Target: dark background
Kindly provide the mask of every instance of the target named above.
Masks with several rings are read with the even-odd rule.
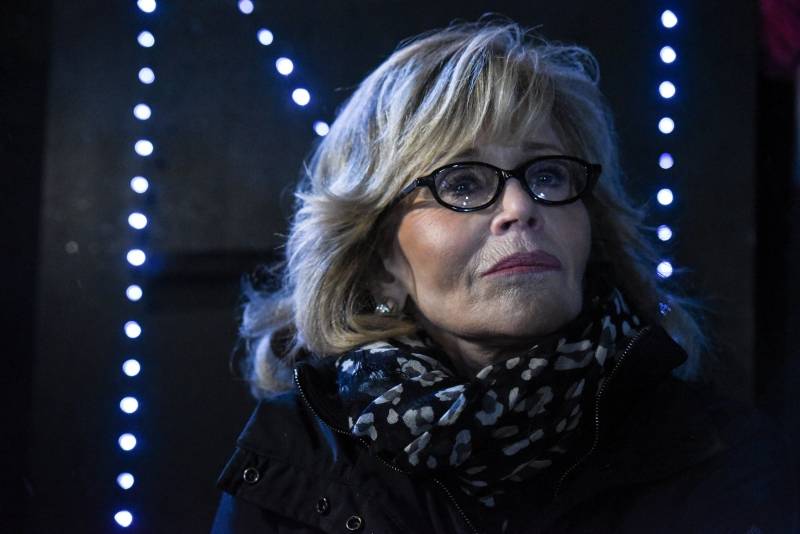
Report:
[[[2,309],[6,346],[2,379],[2,469],[9,494],[0,505],[0,530],[11,532],[110,532],[119,529],[112,517],[121,508],[134,513],[134,532],[207,532],[219,496],[213,485],[253,404],[245,385],[229,371],[229,357],[236,340],[240,277],[276,257],[288,210],[291,186],[316,137],[310,125],[317,119],[332,122],[336,110],[363,77],[389,55],[401,39],[458,19],[474,20],[487,11],[502,13],[552,39],[585,45],[599,58],[603,89],[615,111],[624,164],[634,198],[651,209],[651,225],[671,224],[676,237],[660,246],[686,292],[702,298],[713,312],[709,328],[718,338],[716,353],[727,365],[717,372],[718,386],[730,396],[762,406],[795,433],[797,420],[789,393],[798,385],[798,282],[798,184],[793,179],[796,137],[794,63],[776,63],[763,43],[772,26],[753,2],[656,2],[566,0],[561,2],[256,1],[254,14],[242,15],[233,0],[160,1],[154,14],[141,13],[134,2],[5,2],[0,13],[5,49],[1,111],[3,268]],[[124,253],[137,245],[149,254],[145,267],[129,268]],[[147,213],[150,223],[145,231],[132,231],[125,220],[133,209]],[[127,182],[137,173],[149,177],[151,188],[144,196],[132,193]],[[309,88],[313,99],[307,108],[298,108],[288,95],[298,86]],[[132,144],[143,136],[154,141],[155,153],[147,159],[135,155]],[[295,72],[286,79],[275,72],[274,60],[283,54],[295,62]],[[140,410],[130,416],[119,411],[118,400],[129,393],[140,399]],[[679,93],[669,102],[658,97],[657,86],[663,78],[674,81]],[[122,361],[133,355],[143,364],[141,374],[132,379],[121,372]],[[661,27],[658,16],[665,7],[677,12],[680,22],[672,31]],[[667,208],[655,203],[655,192],[665,185],[673,189],[677,201]],[[126,454],[116,444],[120,432],[136,433],[139,446]],[[139,321],[145,333],[135,341],[125,338],[122,326],[130,318]],[[135,121],[131,110],[137,102],[148,102],[154,113],[149,121]],[[128,303],[123,289],[134,280],[144,288],[144,299]],[[678,62],[664,66],[657,55],[665,43],[678,50]],[[678,123],[670,137],[659,134],[655,124],[665,114]],[[157,82],[145,87],[135,76],[142,65],[154,68]],[[153,31],[157,45],[145,50],[135,40],[142,29]],[[122,491],[114,480],[121,471],[135,474],[133,489]],[[264,48],[255,39],[258,27],[270,28],[276,42]],[[675,155],[676,167],[665,172],[656,165],[662,150]]]

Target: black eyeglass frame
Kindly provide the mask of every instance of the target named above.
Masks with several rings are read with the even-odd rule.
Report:
[[[438,203],[443,206],[457,212],[471,212],[487,208],[495,202],[503,190],[508,179],[516,178],[524,189],[534,201],[548,205],[563,205],[572,203],[590,193],[598,180],[603,167],[599,164],[590,163],[578,157],[563,155],[550,155],[539,157],[529,160],[512,170],[503,169],[484,162],[472,161],[456,162],[440,167],[423,177],[417,178],[402,190],[392,203],[393,207],[417,188],[427,186]],[[435,180],[437,175],[444,170],[465,165],[478,165],[492,169],[499,176],[497,189],[492,197],[484,204],[474,207],[458,207],[445,202],[437,193]],[[586,185],[575,197],[565,200],[556,201],[544,199],[534,194],[524,177],[526,169],[538,162],[555,159],[562,160],[570,160],[580,164],[585,168],[587,175]]]

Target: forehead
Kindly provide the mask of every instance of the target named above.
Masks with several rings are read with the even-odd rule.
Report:
[[[465,158],[476,157],[489,150],[493,152],[523,152],[527,154],[564,154],[564,146],[549,119],[540,122],[532,129],[527,132],[512,134],[500,137],[479,136],[473,145],[457,153],[456,158]]]

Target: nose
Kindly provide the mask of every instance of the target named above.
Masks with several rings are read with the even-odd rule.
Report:
[[[517,178],[506,180],[505,185],[497,202],[497,206],[491,224],[491,232],[497,236],[516,228],[517,230],[538,228],[542,223],[540,211],[542,207],[533,200]]]

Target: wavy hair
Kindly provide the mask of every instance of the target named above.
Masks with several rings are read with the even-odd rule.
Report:
[[[282,262],[269,268],[277,283],[271,289],[259,288],[246,280],[240,335],[246,364],[244,370],[256,397],[291,387],[293,362],[304,356],[327,357],[379,339],[412,334],[417,328],[412,318],[376,316],[371,291],[380,265],[377,252],[393,230],[382,215],[395,197],[413,178],[426,174],[485,136],[499,140],[518,139],[548,117],[567,150],[573,154],[602,165],[603,174],[591,196],[584,199],[593,229],[590,265],[604,265],[617,286],[645,321],[660,324],[688,353],[688,361],[675,373],[684,380],[701,377],[701,358],[710,344],[701,326],[701,305],[670,288],[674,282],[657,278],[654,229],[645,224],[646,209],[634,205],[622,186],[626,179],[619,162],[617,138],[610,109],[599,88],[599,67],[593,54],[583,47],[550,41],[510,21],[482,19],[473,23],[459,23],[407,40],[360,84],[339,112],[328,133],[314,149],[296,189],[295,204]]]

